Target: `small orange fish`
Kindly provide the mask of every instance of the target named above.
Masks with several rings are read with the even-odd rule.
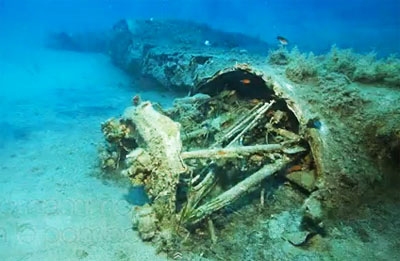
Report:
[[[239,81],[242,83],[245,84],[250,84],[251,83],[250,79],[243,79]]]
[[[304,168],[300,165],[295,165],[293,166],[288,169],[287,168],[287,173],[291,173],[293,172],[302,170]]]
[[[286,46],[284,45],[288,45],[288,40],[285,38],[281,36],[277,36],[277,39],[282,45]]]

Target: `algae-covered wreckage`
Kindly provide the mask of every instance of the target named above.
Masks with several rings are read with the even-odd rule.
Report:
[[[376,200],[397,200],[400,181],[400,65],[398,60],[377,61],[373,70],[358,69],[355,61],[349,66],[348,53],[339,51],[334,47],[329,55],[318,57],[301,55],[297,50],[289,52],[282,46],[268,54],[268,45],[262,41],[238,34],[222,33],[201,25],[176,21],[136,21],[124,20],[116,24],[108,37],[108,53],[115,64],[136,78],[145,77],[168,89],[187,93],[176,100],[171,108],[163,108],[157,104],[135,96],[121,118],[109,119],[101,125],[107,144],[101,152],[102,168],[130,178],[133,184],[144,186],[151,203],[133,208],[133,225],[143,240],[154,242],[160,250],[168,252],[171,256],[182,252],[193,260],[203,258],[227,260],[271,260],[301,256],[318,259],[327,257],[338,258],[348,250],[359,256],[370,254],[343,244],[347,237],[354,237],[369,245],[371,233],[358,224],[354,231],[343,234],[337,224],[352,220],[363,219],[365,206]],[[393,252],[399,241],[386,245]],[[233,257],[221,257],[226,250],[231,252]],[[368,214],[384,210],[377,208],[370,208]],[[382,225],[380,220],[370,221]],[[366,86],[362,79],[369,79]]]

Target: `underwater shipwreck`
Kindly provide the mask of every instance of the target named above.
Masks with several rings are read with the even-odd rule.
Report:
[[[178,21],[136,20],[122,20],[100,38],[86,40],[84,35],[53,35],[53,44],[61,48],[83,50],[100,49],[109,55],[113,63],[125,71],[135,79],[141,79],[183,95],[175,100],[171,108],[164,108],[152,101],[145,101],[133,93],[132,103],[121,116],[106,120],[100,125],[106,141],[100,153],[102,171],[129,178],[134,186],[143,186],[150,200],[148,204],[133,207],[132,224],[144,241],[150,241],[173,258],[209,258],[219,260],[271,260],[304,256],[311,258],[338,257],[339,250],[335,250],[335,245],[350,237],[358,238],[367,245],[371,243],[369,232],[364,229],[355,229],[349,234],[339,234],[337,224],[353,220],[364,219],[380,209],[368,207],[371,202],[397,202],[400,181],[400,63],[398,58],[377,59],[373,54],[361,55],[334,47],[325,55],[304,54],[295,48],[291,50],[285,46],[272,47],[261,40],[240,34],[220,32],[203,25]],[[390,233],[397,234],[400,226],[393,226]],[[389,248],[398,249],[398,240]],[[233,254],[231,258],[223,255],[228,251]],[[372,222],[383,223],[375,218]]]

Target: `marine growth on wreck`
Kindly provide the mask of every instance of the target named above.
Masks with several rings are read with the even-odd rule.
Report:
[[[251,236],[255,231],[247,233],[248,228],[259,229],[268,227],[260,236],[273,248],[284,243],[296,247],[297,254],[306,254],[307,248],[316,249],[327,243],[324,239],[328,233],[335,233],[333,227],[327,227],[327,223],[349,215],[349,210],[374,195],[374,189],[383,188],[375,185],[380,180],[396,180],[396,164],[391,159],[399,156],[399,132],[397,107],[387,110],[383,107],[380,115],[372,116],[371,109],[376,101],[359,91],[363,84],[380,84],[394,93],[398,85],[399,62],[394,58],[378,61],[373,56],[362,56],[333,47],[328,55],[301,54],[296,47],[289,51],[285,44],[270,52],[267,58],[258,51],[262,43],[249,38],[248,50],[236,47],[186,45],[182,38],[164,38],[167,31],[180,30],[176,21],[156,24],[126,21],[121,21],[113,30],[110,53],[114,63],[129,73],[143,77],[168,89],[187,93],[176,100],[171,108],[165,108],[151,101],[142,101],[139,95],[133,96],[131,106],[127,108],[121,117],[107,120],[101,126],[106,142],[100,153],[101,167],[104,171],[129,178],[133,186],[143,186],[150,200],[148,204],[134,207],[132,221],[142,240],[155,242],[158,248],[174,257],[174,253],[185,251],[216,257],[228,247],[223,242],[236,235]],[[160,37],[176,49],[157,46]],[[382,140],[390,141],[390,147],[382,146]],[[368,61],[371,66],[369,71],[363,67]],[[132,41],[142,35],[146,35],[141,41]],[[260,259],[267,255],[260,250]],[[245,230],[234,230],[238,226]]]
[[[194,95],[176,99],[172,108],[165,109],[148,101],[140,102],[138,97],[134,97],[133,106],[128,108],[120,119],[110,119],[101,125],[108,144],[101,154],[103,169],[115,169],[122,175],[129,177],[134,185],[143,185],[151,200],[151,204],[135,208],[134,223],[143,240],[155,240],[165,249],[172,237],[181,235],[182,231],[207,230],[212,240],[216,241],[216,232],[212,221],[220,218],[222,210],[250,194],[259,196],[259,204],[265,205],[265,180],[274,176],[281,176],[302,189],[307,195],[317,189],[317,173],[310,148],[303,129],[311,126],[301,126],[294,113],[282,97],[277,96],[260,75],[254,74],[245,64],[217,73],[201,86]]]

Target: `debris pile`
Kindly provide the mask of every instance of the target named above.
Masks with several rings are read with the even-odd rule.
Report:
[[[114,168],[124,175],[129,177],[135,185],[143,185],[151,200],[151,204],[135,208],[134,224],[144,240],[154,240],[168,245],[168,241],[181,230],[190,231],[195,228],[207,227],[212,240],[216,238],[213,220],[218,219],[219,211],[229,206],[245,196],[256,193],[260,199],[260,203],[264,205],[266,192],[263,183],[269,177],[280,175],[302,187],[309,193],[316,189],[317,174],[309,144],[302,134],[299,121],[285,100],[275,95],[261,78],[249,73],[239,66],[230,73],[217,74],[201,87],[195,95],[176,99],[172,108],[166,110],[149,102],[141,102],[127,108],[121,120],[111,119],[101,125],[108,144],[103,153],[103,168],[107,169]],[[236,77],[243,77],[237,81],[231,81]]]

